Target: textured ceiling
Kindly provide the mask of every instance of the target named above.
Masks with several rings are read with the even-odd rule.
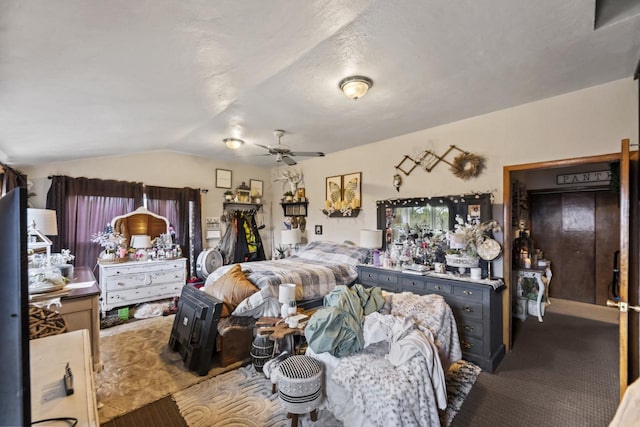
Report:
[[[484,0],[324,1],[86,0],[3,0],[0,4],[0,161],[24,166],[52,161],[164,149],[208,157],[272,167],[276,157],[259,156],[267,151],[254,144],[275,145],[274,128],[288,131],[282,141],[296,151],[323,151],[328,153],[603,83],[632,76],[640,54],[640,17],[634,16],[594,30],[594,0]],[[375,85],[360,101],[349,100],[337,89],[339,80],[354,73],[371,77]],[[228,150],[221,141],[227,137],[243,138],[247,143],[238,151]]]

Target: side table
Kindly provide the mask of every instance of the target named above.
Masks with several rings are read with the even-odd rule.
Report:
[[[94,371],[98,372],[102,369],[102,365],[100,352],[99,337],[100,320],[99,303],[100,289],[94,275],[88,267],[76,267],[72,278],[66,287],[70,288],[70,292],[61,298],[61,306],[57,311],[61,314],[68,326],[68,331],[73,331],[85,329],[89,332]]]

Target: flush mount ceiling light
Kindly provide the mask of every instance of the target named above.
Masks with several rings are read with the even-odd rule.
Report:
[[[373,81],[367,77],[361,76],[352,76],[344,79],[340,81],[339,86],[340,88],[347,97],[355,100],[360,98],[366,94],[369,88],[373,86]]]
[[[223,141],[229,149],[233,149],[234,150],[240,148],[244,143],[244,141],[240,139],[234,138],[224,138]]]

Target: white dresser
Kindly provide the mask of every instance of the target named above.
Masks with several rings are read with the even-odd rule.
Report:
[[[155,300],[169,298],[180,295],[183,287],[186,282],[186,259],[181,257],[176,259],[145,261],[135,261],[112,264],[99,264],[99,280],[101,291],[101,312],[103,316],[111,309]]]

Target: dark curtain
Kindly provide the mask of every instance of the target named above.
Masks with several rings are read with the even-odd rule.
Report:
[[[91,242],[91,235],[104,230],[106,225],[116,216],[130,212],[143,205],[143,183],[85,178],[74,178],[66,176],[53,176],[51,186],[47,195],[46,208],[56,210],[57,216],[58,236],[53,237],[53,251],[58,252],[63,248],[68,248],[76,256],[75,265],[80,266],[93,266],[102,248],[96,243]]]
[[[180,245],[187,260],[188,270],[191,276],[195,275],[195,259],[202,250],[201,203],[200,189],[176,188],[149,186],[145,186],[145,191],[147,198],[147,209],[153,212],[168,218],[176,234],[176,243]]]
[[[4,195],[15,188],[20,187],[27,188],[27,176],[12,168],[8,166],[4,165],[0,163],[0,171],[2,171],[2,174],[0,174],[0,195]]]

